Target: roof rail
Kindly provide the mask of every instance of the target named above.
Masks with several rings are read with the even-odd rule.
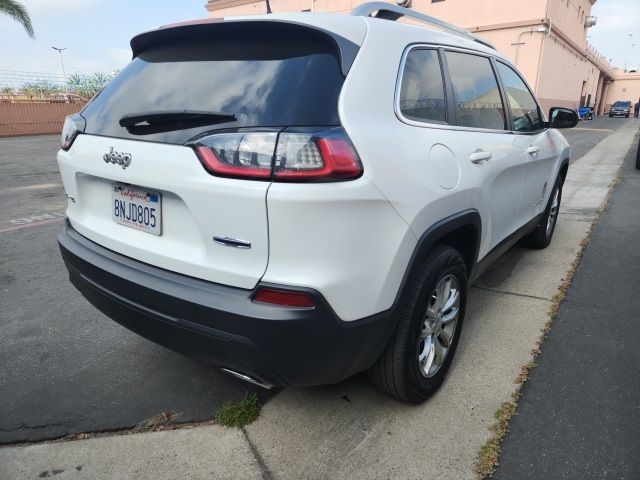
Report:
[[[448,32],[482,44],[496,50],[496,47],[491,43],[465,30],[436,18],[431,16],[416,12],[407,8],[398,6],[384,2],[369,2],[360,5],[352,10],[351,15],[378,18],[394,21],[403,16],[410,17],[431,25],[434,25]]]

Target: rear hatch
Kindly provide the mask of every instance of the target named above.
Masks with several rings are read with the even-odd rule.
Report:
[[[213,23],[183,28],[173,36],[165,31],[150,32],[132,40],[135,58],[81,113],[87,125],[67,151],[60,150],[58,160],[69,202],[67,214],[72,226],[82,235],[111,250],[155,266],[202,279],[243,288],[253,288],[267,267],[269,247],[266,196],[271,180],[234,174],[216,176],[205,169],[194,149],[194,140],[216,135],[230,135],[227,139],[243,138],[244,132],[259,132],[251,161],[261,156],[271,159],[275,145],[268,140],[289,126],[339,126],[337,102],[344,79],[339,46],[331,36],[313,28],[279,22],[246,22]]]

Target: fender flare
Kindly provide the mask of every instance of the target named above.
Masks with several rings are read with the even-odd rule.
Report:
[[[566,177],[568,170],[570,162],[570,159],[567,157],[560,162],[559,168],[556,175],[556,179],[559,175],[562,175],[563,180],[563,184],[566,179]],[[563,173],[563,169],[564,171],[564,176]]]
[[[474,209],[468,209],[445,218],[431,225],[420,237],[410,258],[395,298],[394,305],[398,304],[408,281],[415,267],[428,253],[434,245],[448,234],[463,227],[467,227],[471,226],[475,231],[475,236],[474,241],[475,247],[470,258],[465,259],[465,263],[468,271],[468,277],[471,278],[477,264],[482,231],[482,226],[481,217],[478,211]]]

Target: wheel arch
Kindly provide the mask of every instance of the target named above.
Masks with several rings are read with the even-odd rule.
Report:
[[[564,159],[563,159],[560,165],[559,172],[558,170],[558,175],[562,178],[562,182],[563,184],[566,179],[567,173],[568,173],[569,163],[569,159],[568,157]]]
[[[467,272],[468,278],[471,278],[477,262],[482,230],[480,213],[474,209],[469,209],[450,216],[437,222],[430,227],[420,236],[409,261],[396,296],[395,304],[399,303],[400,297],[412,273],[433,247],[437,244],[450,246],[459,251],[463,258]]]

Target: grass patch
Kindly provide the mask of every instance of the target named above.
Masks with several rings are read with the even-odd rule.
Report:
[[[533,361],[529,361],[529,362],[522,366],[521,369],[520,373],[516,379],[516,383],[521,385],[523,384],[528,380],[530,371],[535,367],[535,363]]]
[[[478,460],[476,467],[479,474],[483,477],[490,475],[494,472],[498,462],[500,451],[500,445],[504,437],[508,430],[510,420],[516,412],[518,406],[513,402],[504,402],[494,415],[496,422],[490,427],[493,434],[491,438],[481,447]]]
[[[245,395],[245,397],[239,401],[235,402],[227,402],[221,406],[216,415],[216,419],[219,424],[229,427],[233,427],[240,428],[253,422],[258,418],[260,411],[258,404],[258,396],[254,393]]]

